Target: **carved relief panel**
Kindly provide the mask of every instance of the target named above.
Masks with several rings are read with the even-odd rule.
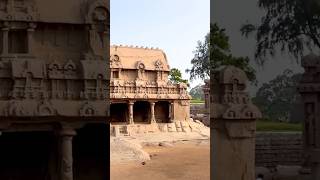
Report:
[[[80,4],[81,8],[81,16],[78,16],[77,12],[71,12],[71,17],[59,19],[61,17],[48,14],[42,9],[43,1],[35,0],[8,0],[0,2],[0,26],[1,24],[0,41],[1,52],[0,59],[0,82],[4,87],[0,89],[0,107],[7,107],[0,109],[0,115],[9,116],[18,116],[20,117],[31,116],[107,116],[107,108],[106,101],[109,95],[109,13],[109,8],[107,2],[102,0],[95,0]]]
[[[36,4],[34,0],[27,0],[29,1],[23,0],[4,0],[0,2],[0,9],[1,13],[6,14],[1,17],[2,18],[8,20],[14,20],[31,21],[36,20],[37,16],[37,11]]]
[[[137,80],[145,80],[145,66],[143,62],[142,61],[138,61],[137,64]]]

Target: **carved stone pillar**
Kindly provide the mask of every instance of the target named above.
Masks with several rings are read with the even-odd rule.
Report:
[[[172,102],[170,102],[169,107],[169,118],[170,122],[173,122],[174,120],[174,103]]]
[[[134,124],[133,117],[133,108],[134,102],[129,102],[129,124]]]
[[[318,73],[320,70],[318,63],[320,59],[320,57],[312,54],[302,58],[302,65],[305,70],[299,85],[298,89],[301,95],[302,102],[304,106],[303,137],[303,153],[304,157],[301,171],[299,172],[303,175],[310,175],[311,173],[312,180],[320,180],[320,125],[320,117],[318,113],[320,105],[319,100],[319,96],[320,90],[318,87],[320,86]]]
[[[9,43],[8,43],[9,41],[9,36],[8,38],[9,34],[9,28],[7,27],[5,27],[1,29],[2,33],[2,54],[4,55],[8,54],[9,48],[8,49]]]
[[[88,36],[89,34],[88,41],[89,42],[88,45],[89,45],[88,49],[88,53],[91,54],[97,54],[96,51],[97,39],[96,30],[94,25],[91,25],[88,29]]]
[[[27,38],[28,45],[28,49],[27,53],[32,55],[33,54],[34,38],[34,33],[36,26],[36,24],[34,23],[30,23],[29,26],[28,30],[27,28],[27,32],[28,40]]]
[[[61,138],[60,148],[61,152],[60,157],[60,180],[73,180],[73,155],[72,150],[73,152],[72,142],[73,138],[76,134],[75,130],[73,129],[62,129],[59,134]]]
[[[211,133],[212,141],[211,146],[213,154],[211,156],[211,171],[212,179],[219,180],[237,180],[241,179],[250,180],[255,180],[255,133],[256,125],[255,120],[261,117],[261,113],[257,107],[251,103],[247,93],[244,90],[246,86],[247,80],[246,74],[241,70],[233,66],[228,66],[217,72],[212,72],[214,76],[211,75],[210,81],[212,100],[210,106],[211,111],[210,115],[211,121]],[[241,101],[237,102],[232,98],[235,93]],[[238,82],[233,89],[229,88],[234,82]],[[223,100],[223,96],[228,97],[227,101]],[[232,173],[225,173],[230,171],[230,167],[232,167]]]
[[[151,123],[156,123],[155,116],[155,110],[154,112],[155,106],[155,102],[150,102],[150,106],[151,116]]]

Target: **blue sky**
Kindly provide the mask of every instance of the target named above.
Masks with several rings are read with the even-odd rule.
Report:
[[[237,57],[242,56],[247,56],[251,59],[251,64],[256,70],[256,74],[258,82],[258,87],[250,86],[249,91],[251,95],[255,95],[256,92],[261,85],[268,82],[273,79],[278,75],[282,73],[286,69],[290,69],[294,72],[303,72],[302,68],[297,61],[285,53],[283,54],[278,54],[273,58],[268,57],[268,59],[262,68],[255,63],[254,54],[256,43],[255,37],[246,38],[241,35],[240,29],[243,24],[247,21],[251,23],[255,24],[259,23],[264,13],[257,5],[257,0],[243,0],[239,1],[231,0],[214,0],[212,6],[212,17],[211,19],[212,23],[218,23],[220,27],[226,29],[226,33],[229,37],[230,48],[233,55]]]
[[[203,41],[205,35],[209,32],[210,12],[210,0],[111,0],[110,8],[111,10],[111,34],[111,44],[116,45],[127,45],[157,47],[165,51],[171,68],[179,68],[183,74],[183,78],[188,79],[189,75],[184,70],[191,67],[190,61],[193,57],[193,52],[197,45],[197,41],[199,40]],[[191,87],[192,87],[203,81],[197,80],[191,83]]]

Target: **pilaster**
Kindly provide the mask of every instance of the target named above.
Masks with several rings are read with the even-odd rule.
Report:
[[[61,153],[60,156],[60,180],[73,180],[73,145],[72,140],[73,142],[73,138],[76,134],[76,132],[74,129],[68,128],[63,128],[59,133],[61,139],[60,146]]]

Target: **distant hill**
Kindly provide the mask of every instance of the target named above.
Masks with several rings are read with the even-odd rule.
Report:
[[[189,93],[192,97],[192,99],[195,99],[204,101],[204,94],[202,88],[202,84],[198,84],[198,85],[192,88]]]

